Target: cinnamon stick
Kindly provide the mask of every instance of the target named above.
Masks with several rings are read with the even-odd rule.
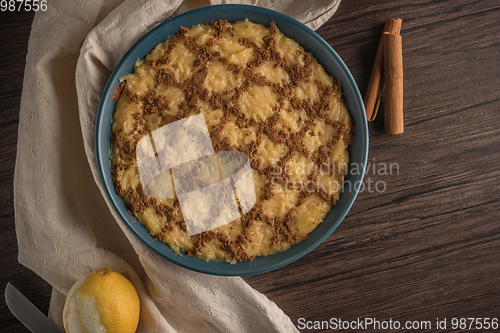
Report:
[[[373,121],[377,115],[384,84],[384,80],[383,76],[384,70],[384,53],[383,38],[381,38],[377,51],[373,67],[364,100],[365,108],[368,121]],[[389,18],[385,23],[383,33],[400,34],[402,20]]]
[[[403,109],[403,71],[402,48],[402,40],[399,34],[384,33],[382,38],[384,45],[384,67],[385,89],[385,98],[384,121],[385,132],[389,134],[400,134],[404,132]]]

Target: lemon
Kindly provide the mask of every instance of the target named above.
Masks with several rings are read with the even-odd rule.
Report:
[[[63,322],[66,333],[133,333],[136,331],[139,319],[140,309],[140,304],[138,295],[136,290],[130,281],[123,275],[111,269],[100,269],[86,276],[75,283],[70,290],[67,296],[63,312]]]

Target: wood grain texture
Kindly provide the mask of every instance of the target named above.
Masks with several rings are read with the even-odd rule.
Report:
[[[5,332],[30,332],[9,311],[4,300],[4,291],[7,282],[11,282],[43,312],[47,314],[52,287],[35,273],[18,263],[17,256],[17,242],[14,221],[13,194],[13,178],[15,165],[19,112],[28,39],[31,31],[31,23],[34,16],[34,12],[0,12],[0,62],[2,66],[0,70],[0,245],[0,288],[2,296],[0,302],[0,331]]]
[[[380,320],[430,320],[434,332],[436,318],[448,318],[448,332],[452,317],[500,317],[500,226],[497,222],[500,209],[500,125],[500,2],[491,0],[464,1],[438,0],[403,1],[387,0],[344,0],[337,12],[318,32],[341,56],[356,80],[362,95],[366,89],[385,20],[389,17],[402,17],[405,133],[399,136],[384,135],[383,104],[375,121],[370,124],[370,144],[369,163],[363,190],[339,228],[319,247],[301,259],[276,271],[243,278],[252,286],[274,301],[297,325],[299,318],[314,320],[373,318]],[[10,65],[0,68],[0,241],[1,291],[10,280],[45,313],[48,308],[51,287],[29,270],[18,263],[12,200],[12,184],[17,138],[18,114],[25,59],[32,15],[24,13],[1,15],[0,63]],[[7,310],[2,298],[0,305],[0,326],[3,332],[26,332],[24,328]],[[383,170],[392,163],[392,170]]]
[[[500,227],[496,222],[500,195],[499,149],[500,69],[500,21],[499,4],[493,1],[459,2],[443,1],[370,1],[364,2],[344,1],[332,20],[318,31],[334,48],[344,60],[355,78],[362,94],[366,89],[384,21],[389,17],[402,17],[405,131],[401,136],[384,135],[383,112],[370,125],[369,169],[365,178],[365,190],[359,195],[350,212],[338,229],[318,248],[300,260],[275,272],[245,278],[249,283],[272,299],[298,324],[298,319],[316,320],[370,318],[382,320],[431,320],[434,332],[436,318],[469,317],[499,317]],[[382,166],[397,163],[399,170],[386,175]],[[372,188],[378,182],[386,182],[387,188],[382,194]]]

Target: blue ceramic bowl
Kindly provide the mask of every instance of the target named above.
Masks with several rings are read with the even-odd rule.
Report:
[[[298,42],[305,50],[311,52],[325,69],[328,74],[341,81],[350,112],[355,126],[354,143],[350,148],[350,162],[362,167],[355,173],[348,176],[347,181],[351,184],[362,184],[368,153],[368,130],[363,101],[355,81],[341,58],[319,35],[301,23],[283,14],[259,7],[243,5],[220,5],[200,8],[177,16],[161,24],[148,33],[135,44],[121,60],[112,74],[104,90],[99,108],[96,122],[95,145],[98,170],[107,195],[115,211],[129,230],[147,246],[169,260],[183,267],[208,274],[233,276],[256,274],[273,270],[295,261],[310,252],[320,244],[337,228],[348,212],[358,194],[359,188],[355,186],[345,186],[339,200],[326,216],[323,222],[306,239],[283,252],[264,257],[259,257],[252,261],[241,262],[234,264],[207,262],[200,259],[179,254],[175,255],[168,245],[153,240],[143,225],[127,212],[127,207],[119,196],[115,193],[110,171],[111,165],[109,157],[110,147],[110,130],[115,103],[112,98],[114,88],[119,85],[119,77],[132,72],[135,60],[144,58],[156,45],[177,32],[180,26],[188,27],[224,18],[230,22],[245,19],[268,26],[273,19],[282,33]]]

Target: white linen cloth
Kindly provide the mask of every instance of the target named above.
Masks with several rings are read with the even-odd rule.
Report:
[[[62,329],[62,309],[66,295],[73,283],[87,274],[100,268],[108,267],[121,272],[130,279],[138,291],[141,302],[141,312],[138,332],[288,332],[297,331],[290,319],[271,301],[248,285],[240,277],[217,277],[186,270],[158,256],[133,236],[112,212],[103,196],[102,187],[97,174],[93,148],[94,124],[100,96],[111,72],[128,49],[143,35],[161,22],[174,15],[205,5],[224,3],[246,3],[270,8],[294,17],[315,30],[336,12],[340,0],[320,0],[313,3],[300,0],[262,1],[184,0],[77,0],[71,1],[51,0],[47,2],[48,11],[36,13],[29,42],[20,114],[18,146],[14,184],[15,219],[19,250],[19,262],[31,269],[53,286],[49,317]]]

